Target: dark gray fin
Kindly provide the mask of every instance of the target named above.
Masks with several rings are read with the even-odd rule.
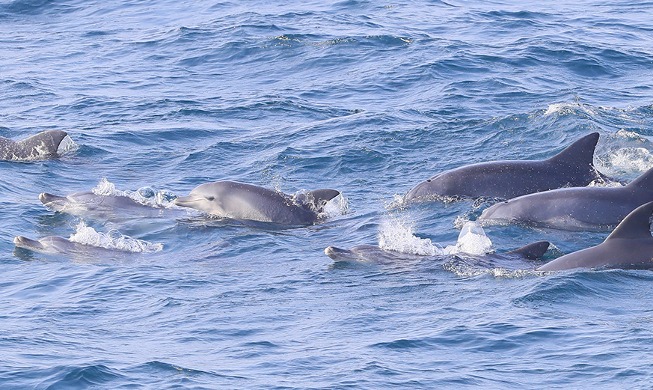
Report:
[[[23,150],[23,151],[29,155],[34,148],[46,146],[48,155],[55,156],[60,144],[67,135],[66,131],[56,130],[47,130],[17,142]]]
[[[650,191],[653,191],[653,168],[650,169],[635,179],[630,183],[626,186],[635,187]]]
[[[297,195],[297,200],[302,204],[308,205],[311,209],[317,212],[320,212],[326,203],[340,194],[340,192],[336,190],[330,189],[320,189],[316,190],[310,191]]]
[[[507,253],[520,255],[520,256],[529,260],[536,260],[541,259],[551,244],[547,241],[540,241],[538,242],[532,243],[522,247],[509,252]]]
[[[589,166],[593,167],[593,160],[595,148],[599,138],[599,132],[595,132],[581,138],[556,155],[548,160],[555,163],[578,166]]]
[[[640,206],[628,214],[606,239],[606,241],[615,238],[638,239],[652,238],[650,231],[650,218],[653,213],[653,201]]]
[[[69,200],[65,197],[55,195],[47,193],[42,193],[40,194],[39,195],[39,200],[44,204],[50,203],[58,201],[65,201]]]
[[[14,243],[16,247],[27,249],[37,250],[44,250],[43,246],[39,241],[30,239],[23,236],[16,236],[14,239]]]

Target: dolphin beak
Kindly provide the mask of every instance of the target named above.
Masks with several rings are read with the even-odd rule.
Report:
[[[178,197],[174,200],[174,204],[178,206],[185,207],[193,207],[193,203],[197,202],[200,199],[192,195],[188,195],[190,196],[182,196]]]

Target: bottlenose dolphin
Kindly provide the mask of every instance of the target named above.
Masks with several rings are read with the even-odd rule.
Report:
[[[98,195],[90,191],[85,191],[64,196],[60,196],[42,192],[39,196],[40,201],[49,209],[60,212],[81,216],[89,216],[107,219],[130,217],[130,218],[153,217],[160,216],[169,209],[161,207],[149,206],[138,202],[128,196]]]
[[[187,196],[178,197],[174,203],[179,206],[192,208],[215,216],[233,219],[266,222],[287,225],[305,225],[315,223],[327,202],[339,195],[339,191],[328,189],[323,189],[306,192],[293,197],[286,194],[254,185],[230,181],[219,181],[199,185]]]
[[[612,268],[635,269],[648,269],[653,268],[653,238],[650,231],[650,218],[653,211],[653,201],[640,206],[631,212],[627,216],[613,231],[604,242],[596,246],[588,248],[562,256],[538,268],[539,271],[554,271],[578,268]]]
[[[404,202],[423,201],[433,200],[442,197],[483,197],[509,199],[522,195],[570,186],[585,186],[596,180],[603,180],[607,178],[596,170],[593,164],[594,151],[600,135],[594,132],[578,140],[556,155],[546,160],[498,161],[481,163],[464,166],[440,173],[412,188],[404,197]]]
[[[48,130],[19,141],[14,141],[8,138],[0,137],[0,160],[20,160],[43,159],[57,157],[69,149],[74,143],[65,131],[57,130]]]
[[[47,254],[66,254],[91,255],[111,254],[115,250],[74,242],[59,236],[50,236],[44,237],[38,240],[33,240],[23,236],[16,236],[14,239],[14,243],[16,247]]]
[[[326,255],[335,261],[350,261],[379,262],[384,263],[399,260],[432,258],[438,256],[429,256],[410,254],[382,249],[378,246],[374,245],[358,245],[348,249],[344,249],[332,246],[327,247],[324,251]],[[501,255],[514,256],[529,260],[536,260],[542,258],[550,244],[548,241],[539,241],[508,252],[496,256],[503,256]]]
[[[484,210],[479,219],[480,221],[503,222],[515,222],[568,230],[600,230],[609,229],[617,225],[626,215],[639,206],[653,200],[653,167],[626,186],[614,187],[583,187],[565,188],[526,195],[496,204]]]

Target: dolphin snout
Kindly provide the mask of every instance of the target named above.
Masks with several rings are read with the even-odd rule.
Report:
[[[195,196],[190,195],[188,196],[180,196],[176,198],[175,197],[174,203],[175,205],[183,207],[192,207],[192,204],[200,200],[199,198]]]

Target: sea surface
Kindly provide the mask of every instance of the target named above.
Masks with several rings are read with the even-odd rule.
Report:
[[[455,254],[393,262],[335,262],[323,253],[327,246],[383,245],[418,253],[425,248],[456,246],[460,229],[491,204],[491,200],[427,203],[406,207],[399,200],[414,185],[443,170],[493,159],[546,159],[589,132],[601,133],[594,164],[604,173],[627,183],[653,166],[653,2],[582,0],[572,2],[492,1],[168,1],[0,0],[0,136],[20,139],[49,128],[67,131],[78,147],[55,160],[0,162],[0,389],[207,389],[240,388],[288,389],[475,388],[649,388],[653,382],[653,271],[581,270],[544,274],[531,271],[542,262],[495,263]],[[172,207],[170,201],[204,182],[234,179],[290,193],[332,187],[343,192],[322,221],[312,226],[286,228],[216,219]],[[37,198],[42,191],[61,195],[87,191],[138,196],[173,212],[147,218],[120,214],[108,219],[73,216],[46,209]],[[600,243],[609,232],[564,232],[551,229],[496,225],[482,227],[495,255],[541,239],[553,242],[547,259]],[[57,235],[111,248],[108,255],[46,255],[14,247],[13,238],[19,235],[35,238]]]

